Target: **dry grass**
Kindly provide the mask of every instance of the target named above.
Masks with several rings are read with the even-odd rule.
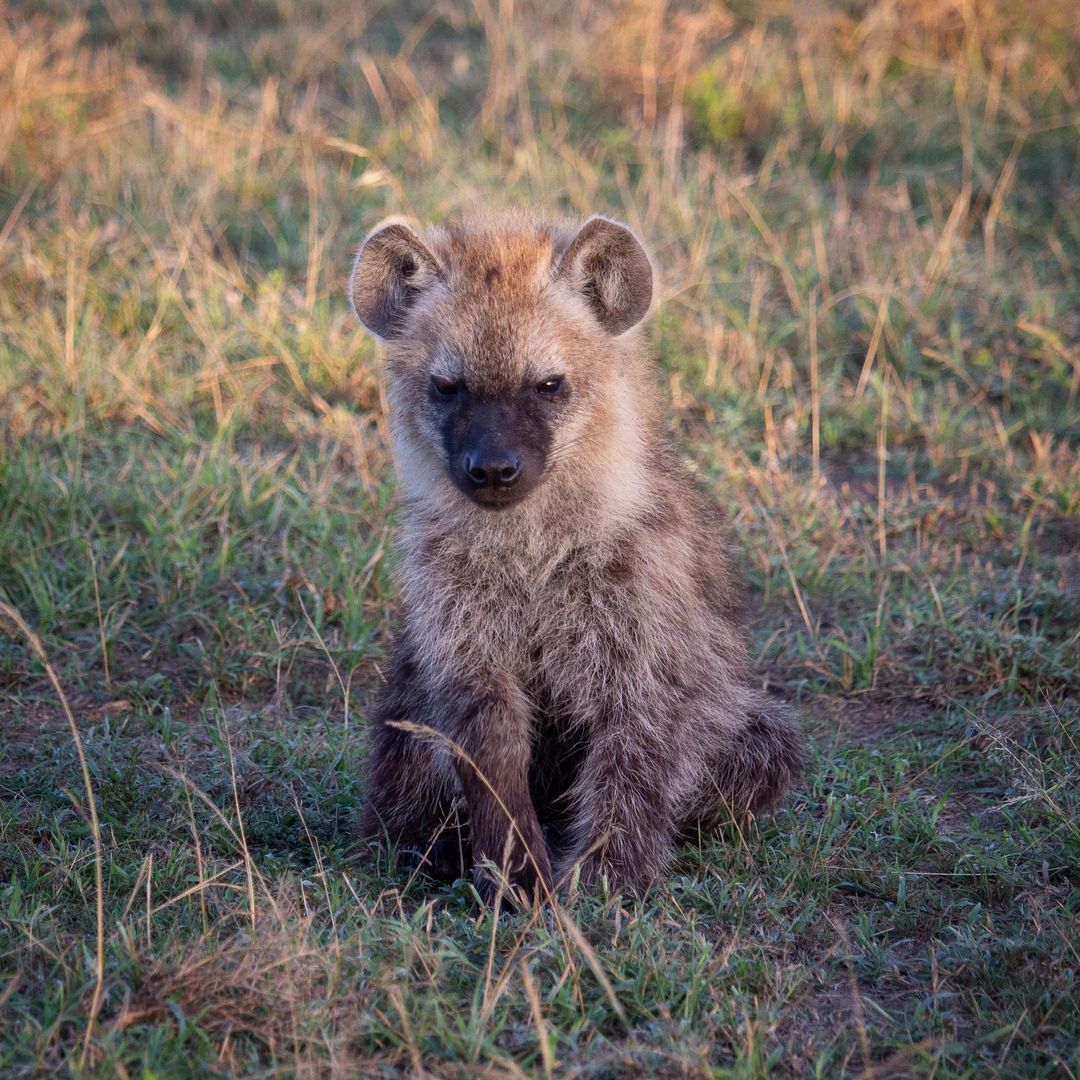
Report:
[[[0,13],[0,597],[39,635],[47,664],[21,632],[0,640],[0,1070],[7,1074],[598,1075],[1077,1075],[1077,772],[1080,464],[1076,420],[1080,390],[1080,34],[1068,6],[1043,0],[857,0],[829,3],[346,3],[330,0],[65,5],[39,0]],[[477,912],[467,883],[439,893],[388,865],[362,866],[350,846],[364,727],[392,619],[392,489],[380,358],[355,325],[342,291],[351,250],[385,213],[435,217],[493,199],[623,217],[649,241],[663,276],[653,341],[678,432],[696,469],[731,513],[762,608],[755,638],[763,679],[799,704],[816,749],[813,770],[786,810],[753,833],[685,855],[668,886],[645,899],[574,895],[557,915],[495,922]],[[50,674],[69,698],[101,829],[67,791],[79,761]]]

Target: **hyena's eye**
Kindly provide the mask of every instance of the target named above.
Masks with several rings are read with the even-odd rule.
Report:
[[[432,375],[431,380],[431,387],[436,397],[447,399],[454,397],[463,389],[463,384],[459,381],[450,380],[436,375]]]
[[[563,380],[562,376],[549,378],[537,384],[535,388],[538,393],[544,396],[552,397],[558,393],[562,386]]]

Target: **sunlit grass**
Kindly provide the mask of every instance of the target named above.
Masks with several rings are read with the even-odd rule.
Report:
[[[5,14],[0,39],[0,600],[22,612],[70,702],[87,758],[103,853],[97,860],[73,739],[42,660],[9,618],[0,645],[0,1071],[25,1076],[57,1069],[100,1075],[316,1074],[553,1075],[1072,1075],[1077,1073],[1077,827],[1080,306],[1080,40],[1065,4],[1009,2],[675,5],[340,4],[335,1],[68,6],[41,1]],[[653,251],[663,286],[651,336],[675,426],[691,464],[731,517],[758,608],[754,644],[762,680],[798,706],[814,748],[810,773],[778,815],[681,858],[668,883],[644,897],[573,893],[556,912],[492,921],[466,882],[438,891],[387,859],[366,863],[352,846],[366,726],[394,618],[393,489],[380,358],[349,312],[343,288],[351,253],[370,225],[392,211],[431,218],[492,201],[533,202],[560,213],[608,212],[634,225]],[[97,1003],[96,867],[103,875],[102,995]]]

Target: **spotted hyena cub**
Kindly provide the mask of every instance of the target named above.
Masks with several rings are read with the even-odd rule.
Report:
[[[414,849],[433,873],[455,876],[471,865],[482,893],[491,897],[497,869],[525,895],[545,891],[578,866],[583,881],[643,886],[662,873],[677,841],[769,807],[784,793],[800,765],[801,739],[790,716],[756,687],[749,668],[739,589],[726,530],[673,449],[640,330],[654,294],[652,265],[633,231],[602,216],[572,226],[523,214],[483,217],[416,230],[396,221],[379,226],[362,245],[351,279],[351,301],[364,327],[386,342],[390,411],[403,512],[400,630],[373,730],[363,833]]]

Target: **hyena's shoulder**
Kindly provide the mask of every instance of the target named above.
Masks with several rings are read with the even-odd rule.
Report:
[[[746,622],[746,600],[735,555],[737,548],[731,524],[727,516],[707,493],[701,479],[691,471],[680,453],[667,440],[654,454],[649,486],[650,496],[634,520],[622,558],[635,559],[643,568],[656,567],[686,601],[698,602],[712,615],[739,629]]]

